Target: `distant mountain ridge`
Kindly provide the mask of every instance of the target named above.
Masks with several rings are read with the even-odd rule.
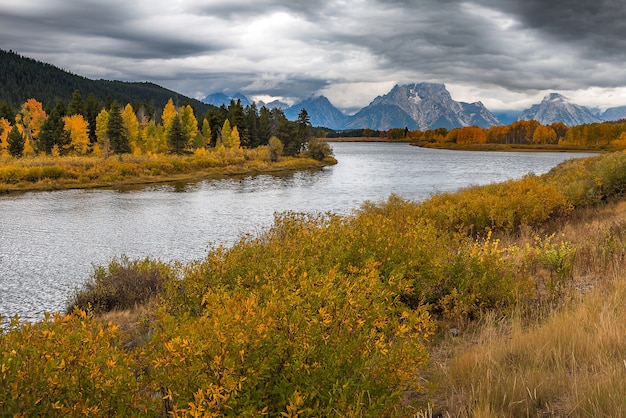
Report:
[[[291,120],[295,120],[302,109],[306,109],[312,124],[338,130],[369,128],[377,130],[387,130],[393,128],[404,128],[425,130],[443,127],[449,129],[474,125],[486,128],[499,124],[498,120],[481,102],[469,103],[457,102],[452,99],[444,84],[428,83],[416,83],[411,85],[396,85],[389,93],[377,97],[368,105],[352,116],[346,115],[338,109],[324,96],[314,96],[295,104],[284,110],[286,117]],[[229,102],[231,98],[221,93],[215,93],[202,100],[208,103],[216,97]],[[217,105],[216,100],[209,103]]]
[[[318,96],[316,97],[311,97],[284,110],[286,117],[290,120],[296,120],[302,109],[306,109],[310,119],[311,124],[314,126],[319,126],[328,127],[332,129],[343,129],[337,127],[344,127],[349,117],[332,105],[330,101],[324,96]]]

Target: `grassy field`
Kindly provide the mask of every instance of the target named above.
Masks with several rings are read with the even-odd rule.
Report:
[[[15,319],[5,322],[0,339],[0,409],[12,416],[295,416],[408,417],[625,416],[626,351],[624,298],[626,294],[626,153],[618,152],[563,163],[544,175],[440,194],[418,204],[392,195],[386,202],[365,204],[350,215],[278,213],[272,227],[258,236],[246,236],[230,248],[214,247],[203,260],[187,264],[120,258],[96,269],[90,280],[68,302],[68,314],[58,313],[32,325]]]

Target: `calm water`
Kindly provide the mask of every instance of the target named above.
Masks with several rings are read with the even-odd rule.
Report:
[[[366,200],[381,201],[394,193],[413,200],[421,200],[436,192],[451,191],[474,184],[483,184],[521,177],[530,172],[542,174],[565,159],[585,156],[590,154],[536,153],[461,152],[423,149],[403,144],[368,143],[334,143],[333,148],[340,164],[319,171],[298,173],[279,177],[265,175],[245,178],[148,187],[135,190],[78,190],[30,193],[0,196],[0,315],[37,319],[46,311],[62,310],[69,294],[90,276],[94,265],[105,264],[114,256],[125,254],[132,258],[152,256],[167,260],[191,260],[203,258],[209,248],[220,243],[231,244],[245,233],[257,234],[271,224],[274,213],[287,211],[348,213]]]

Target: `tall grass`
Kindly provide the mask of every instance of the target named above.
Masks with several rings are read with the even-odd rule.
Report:
[[[623,216],[626,211],[626,204],[622,202],[605,208],[588,210],[573,223],[562,226],[562,234],[573,238],[573,243],[580,248],[573,266],[573,282],[570,288],[568,302],[551,309],[546,317],[529,322],[526,316],[516,315],[503,319],[492,314],[485,316],[475,333],[460,341],[451,342],[454,348],[444,345],[439,348],[441,354],[451,350],[447,361],[442,361],[437,381],[442,390],[436,394],[435,409],[449,416],[571,416],[575,417],[622,416],[626,415],[626,390],[623,383],[626,376],[626,312],[623,301],[626,296],[626,223]]]

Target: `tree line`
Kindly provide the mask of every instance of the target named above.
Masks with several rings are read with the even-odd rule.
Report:
[[[270,144],[270,139],[275,138],[272,144],[280,147],[283,155],[295,156],[308,147],[313,132],[308,113],[303,108],[296,121],[289,121],[281,109],[262,107],[258,109],[254,103],[244,107],[240,101],[231,101],[229,105],[220,107],[210,106],[207,111],[199,116],[192,104],[176,105],[171,98],[161,110],[152,103],[141,102],[123,105],[115,100],[100,101],[91,93],[85,101],[80,92],[75,90],[70,101],[57,100],[53,106],[44,107],[42,103],[32,98],[23,103],[18,110],[14,110],[9,102],[0,101],[0,154],[20,156],[42,153],[56,155],[83,155],[88,154],[105,155],[127,153],[140,154],[191,153],[198,149],[217,148],[252,148]]]
[[[462,145],[482,144],[569,145],[587,147],[616,146],[626,146],[626,120],[586,124],[569,127],[560,122],[544,125],[535,120],[520,120],[507,125],[493,126],[489,128],[483,128],[474,126],[451,129],[440,128],[426,131],[411,131],[407,133],[404,129],[392,129],[382,133],[380,135],[392,139],[407,137],[413,140],[442,143],[454,143]]]

